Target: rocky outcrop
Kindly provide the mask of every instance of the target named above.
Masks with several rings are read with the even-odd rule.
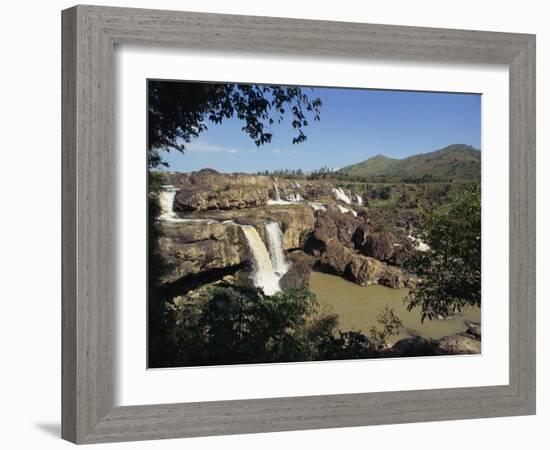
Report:
[[[287,273],[281,278],[280,283],[281,288],[285,290],[308,286],[312,267],[314,261],[312,257],[301,251],[297,251],[289,254],[290,267]]]
[[[270,177],[266,176],[237,173],[220,173],[212,169],[202,169],[202,170],[190,173],[183,173],[171,172],[163,173],[166,184],[174,185],[179,188],[186,189],[192,187],[211,187],[223,189],[237,186],[258,187],[269,189],[272,185],[272,181]]]
[[[366,224],[362,224],[356,231],[353,237],[353,240],[355,248],[364,255],[372,257],[381,261],[391,262],[393,260],[396,250],[397,241],[394,235],[391,233],[383,231],[371,232]]]
[[[343,276],[360,285],[368,285],[377,283],[396,288],[408,287],[412,286],[413,280],[410,275],[398,268],[387,264],[372,257],[358,253],[355,249],[355,238],[357,230],[365,224],[362,219],[346,214],[318,211],[314,231],[309,236],[304,250],[315,258],[315,266],[320,270],[338,275]]]
[[[387,356],[399,357],[414,356],[448,355],[467,354],[477,354],[481,353],[481,336],[476,337],[468,332],[444,337],[438,340],[424,338],[417,336],[402,339],[397,342],[387,350]]]
[[[271,207],[266,212],[265,216],[267,220],[272,220],[278,222],[283,234],[283,246],[285,250],[303,249],[306,238],[313,231],[315,224],[315,217],[313,209],[307,205],[291,205],[287,207]]]
[[[232,220],[240,224],[249,224],[255,226],[261,237],[266,243],[265,228],[265,224],[270,221],[278,222],[283,235],[283,248],[288,251],[303,248],[308,235],[313,229],[315,225],[315,213],[313,209],[306,204],[297,203],[288,205],[272,205],[268,207],[225,211],[221,210],[215,211],[210,211],[207,216],[221,222],[228,220]],[[204,217],[200,214],[192,214],[187,217]]]
[[[439,342],[438,347],[441,354],[477,354],[481,353],[481,340],[472,335],[465,333],[444,337]]]
[[[480,323],[472,322],[465,322],[468,326],[466,333],[472,336],[477,339],[481,339],[481,325]]]
[[[178,212],[184,212],[218,210],[229,210],[236,209],[253,208],[267,205],[268,195],[268,189],[254,186],[247,186],[229,187],[221,188],[214,186],[207,189],[202,187],[198,188],[194,187],[187,189],[180,189],[176,195],[174,205],[174,210]]]
[[[164,278],[164,283],[171,283],[181,278],[195,274],[238,266],[246,261],[247,249],[238,226],[230,224],[200,222],[196,223],[185,222],[183,223],[162,223],[160,231],[159,246],[161,252],[172,270]]]
[[[435,355],[439,354],[438,343],[436,340],[426,339],[419,336],[413,336],[415,337],[404,338],[398,341],[387,350],[386,355],[392,357],[403,357],[426,356]]]
[[[269,177],[243,174],[221,174],[211,169],[204,169],[198,172],[188,173],[171,173],[163,174],[166,182],[177,187],[178,191],[175,198],[174,210],[181,213],[250,208],[265,206],[269,197],[269,192],[272,182]]]

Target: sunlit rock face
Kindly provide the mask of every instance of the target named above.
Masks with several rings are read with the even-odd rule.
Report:
[[[164,281],[169,283],[188,276],[216,270],[222,270],[232,267],[237,267],[246,261],[247,255],[247,248],[237,226],[233,224],[211,223],[198,222],[194,223],[186,222],[182,223],[162,223],[160,231],[159,248],[170,269],[169,273],[164,277]]]
[[[360,285],[366,285],[378,283],[391,287],[403,287],[412,286],[413,280],[409,275],[397,267],[391,266],[373,257],[360,253],[356,247],[357,240],[363,245],[373,240],[368,239],[368,229],[365,218],[357,218],[353,216],[330,211],[317,213],[315,227],[305,245],[305,251],[315,258],[315,264],[318,269],[338,275],[343,276]],[[358,229],[363,235],[363,240],[357,237]],[[393,238],[387,237],[388,245],[393,243]],[[359,246],[359,250],[364,250],[363,246]],[[385,248],[390,254],[389,248]]]

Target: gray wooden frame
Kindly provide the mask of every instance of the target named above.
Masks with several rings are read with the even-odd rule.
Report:
[[[62,293],[62,438],[78,443],[86,443],[307,429],[534,414],[535,410],[535,41],[534,35],[317,21],[88,6],[76,6],[62,12],[62,142],[63,270]],[[113,91],[113,48],[118,43],[147,44],[205,50],[209,49],[273,54],[314,55],[336,58],[380,58],[496,64],[508,64],[510,87],[510,378],[508,385],[480,387],[212,402],[114,407],[112,357],[114,284],[113,237],[114,196]]]

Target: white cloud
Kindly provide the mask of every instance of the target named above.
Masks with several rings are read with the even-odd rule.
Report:
[[[298,150],[294,149],[286,149],[274,148],[272,151],[273,154],[277,154],[277,155],[281,154],[286,155],[295,155],[299,153]]]
[[[186,151],[195,152],[212,152],[234,154],[242,154],[248,152],[247,150],[240,149],[233,147],[226,146],[222,145],[209,143],[208,141],[195,141],[185,145]]]

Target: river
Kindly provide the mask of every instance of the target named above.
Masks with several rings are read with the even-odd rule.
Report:
[[[437,339],[465,331],[467,327],[464,320],[480,322],[481,312],[479,307],[468,307],[455,317],[442,320],[432,320],[426,319],[422,324],[420,310],[416,308],[409,312],[403,302],[404,297],[408,294],[409,289],[394,289],[379,285],[365,286],[360,286],[337,276],[313,271],[310,278],[310,290],[315,293],[323,311],[339,314],[339,329],[343,331],[352,330],[367,332],[371,325],[377,325],[376,318],[387,304],[403,322],[403,328],[400,334],[389,340],[393,342],[402,338],[417,335],[427,338]]]

